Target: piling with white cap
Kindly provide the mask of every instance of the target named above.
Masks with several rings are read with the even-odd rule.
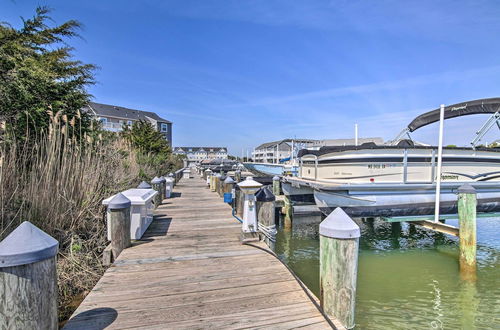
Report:
[[[212,171],[213,170],[208,169],[204,172],[206,176],[206,182],[208,187],[210,188],[211,181]]]
[[[56,258],[58,251],[58,242],[53,238],[29,222],[25,221],[7,236],[0,244],[0,329],[58,329],[58,315],[57,298],[58,292],[57,283]]]
[[[131,243],[130,229],[131,223],[130,213],[131,201],[126,196],[119,192],[109,203],[107,207],[108,209],[108,218],[111,241],[112,259],[116,259],[123,249],[130,247]]]
[[[168,176],[168,177],[164,178],[166,179],[166,183],[165,196],[167,198],[171,198],[171,197],[173,190],[174,184],[174,180],[173,178]]]
[[[319,229],[320,235],[320,299],[323,310],[329,317],[338,319],[348,330],[355,326],[354,320],[358,258],[360,230],[359,226],[340,208],[336,208],[320,225]]]
[[[224,181],[223,192],[224,202],[226,203],[230,203],[233,207],[234,209],[235,191],[235,181],[229,176],[228,175]]]
[[[162,196],[161,196],[162,198],[162,202],[166,197],[166,178],[164,176],[160,176],[159,178],[161,181],[161,191],[160,191]]]
[[[155,196],[155,208],[159,206],[162,202],[163,200],[161,190],[162,192],[162,181],[160,178],[156,177],[154,177],[151,182],[151,184],[154,190],[155,190],[159,193]]]
[[[139,189],[152,189],[152,186],[148,183],[144,181],[143,181],[136,187]]]

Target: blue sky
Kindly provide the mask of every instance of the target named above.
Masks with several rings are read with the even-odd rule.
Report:
[[[0,6],[0,20],[20,25],[20,16],[30,17],[37,5],[48,5],[54,9],[52,14],[57,24],[75,18],[83,23],[82,38],[71,41],[77,58],[100,67],[97,73],[98,84],[90,88],[94,101],[153,111],[174,122],[173,145],[213,145],[228,146],[232,154],[240,155],[242,149],[250,149],[263,142],[290,137],[311,138],[353,138],[355,122],[359,124],[360,135],[392,138],[418,114],[438,107],[441,103],[450,104],[473,99],[500,96],[500,1],[398,1],[246,0],[114,1],[53,1],[3,0]],[[484,116],[472,116],[446,121],[445,143],[464,145],[470,141]],[[413,136],[428,143],[437,143],[437,125],[430,125]],[[498,130],[487,135],[486,142],[500,137]]]

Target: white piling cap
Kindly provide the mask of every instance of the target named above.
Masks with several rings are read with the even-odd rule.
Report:
[[[162,182],[160,178],[156,177],[155,177],[151,180],[151,184],[158,184]]]
[[[475,188],[471,185],[468,183],[466,183],[462,185],[457,189],[458,193],[475,194],[477,193]]]
[[[320,235],[332,238],[348,239],[351,238],[360,238],[360,228],[341,208],[337,208],[327,216],[325,220],[320,223],[319,230]]]
[[[224,181],[224,183],[228,184],[232,183],[236,183],[235,182],[232,178],[228,176]]]
[[[120,193],[117,193],[111,200],[108,205],[108,209],[113,210],[125,209],[131,207],[131,201],[124,194]]]
[[[252,179],[254,178],[250,176],[243,181],[237,184],[241,188],[259,188],[263,185],[262,184]]]
[[[0,268],[5,267],[10,267],[29,264],[47,259],[55,256],[58,252],[58,241],[26,220],[7,236],[4,240],[0,242]]]
[[[280,177],[276,175],[271,179],[274,181],[279,181],[280,179]]]

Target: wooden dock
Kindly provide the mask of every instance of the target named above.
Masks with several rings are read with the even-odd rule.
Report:
[[[174,198],[168,199],[156,211],[155,219],[141,240],[134,243],[132,247],[125,249],[81,304],[64,328],[68,329],[137,328],[178,329],[183,328],[196,329],[213,328],[217,329],[264,328],[282,329],[295,328],[327,329],[332,328],[287,268],[272,255],[258,248],[241,244],[239,238],[241,224],[231,216],[231,208],[216,194],[209,191],[202,179],[182,179],[174,190]]]

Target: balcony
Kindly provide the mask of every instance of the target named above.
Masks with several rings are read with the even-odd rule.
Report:
[[[105,122],[107,123],[102,123],[102,128],[105,130],[115,132],[120,132],[124,129],[122,128],[123,124],[110,122]]]

